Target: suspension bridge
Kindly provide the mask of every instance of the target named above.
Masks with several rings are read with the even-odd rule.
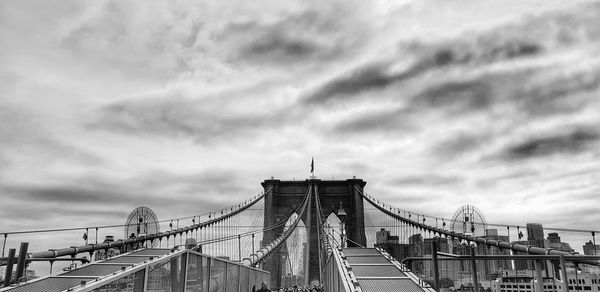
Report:
[[[599,257],[595,255],[583,255],[522,240],[523,226],[509,226],[476,221],[471,214],[457,219],[438,217],[398,208],[364,192],[365,181],[355,178],[343,180],[321,180],[313,177],[302,181],[286,181],[269,179],[262,182],[264,192],[237,204],[203,214],[152,222],[158,228],[152,232],[145,217],[125,225],[93,226],[47,230],[1,232],[3,243],[0,264],[5,271],[1,291],[255,291],[264,283],[273,290],[286,287],[312,285],[328,291],[362,292],[377,291],[440,291],[445,288],[443,279],[451,279],[454,283],[466,280],[471,284],[471,291],[481,291],[484,281],[515,269],[523,262],[531,264],[536,291],[547,291],[546,278],[558,279],[553,285],[553,291],[571,291],[567,269],[582,266],[598,267]],[[70,234],[83,232],[85,244],[45,250],[36,250],[36,239],[45,234]],[[28,276],[28,268],[35,266],[38,270],[47,269],[47,275],[34,279]],[[589,236],[595,248],[595,230],[567,230]],[[114,239],[115,230],[126,227],[124,239]],[[462,227],[450,229],[450,223]],[[489,227],[502,227],[500,231]]]

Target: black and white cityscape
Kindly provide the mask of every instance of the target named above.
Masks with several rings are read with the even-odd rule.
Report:
[[[386,291],[429,292],[450,291],[497,292],[600,292],[600,255],[596,236],[600,231],[600,0],[256,0],[148,1],[130,0],[1,0],[0,9],[0,292],[41,291],[219,291],[223,292],[308,291],[357,292]]]

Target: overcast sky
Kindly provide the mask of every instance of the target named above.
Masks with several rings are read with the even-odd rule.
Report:
[[[450,217],[462,204],[476,205],[492,223],[521,224],[538,221],[546,226],[599,230],[600,160],[600,4],[587,1],[513,0],[505,1],[458,0],[444,1],[214,1],[0,1],[0,232],[28,229],[123,223],[130,211],[141,204],[153,208],[160,219],[199,214],[240,202],[261,191],[260,182],[268,177],[305,179],[314,155],[317,177],[342,179],[354,176],[367,180],[366,192],[396,206],[435,216]]]

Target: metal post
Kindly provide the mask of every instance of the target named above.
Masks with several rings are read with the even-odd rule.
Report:
[[[310,184],[309,185],[309,192],[308,203],[306,212],[306,222],[305,222],[307,230],[308,237],[310,238],[311,230],[312,228],[311,223],[311,219],[312,213],[311,215],[312,201],[312,187],[313,187],[312,183]],[[305,273],[305,284],[308,285],[310,284],[310,276],[309,272],[310,268],[310,263],[309,263],[311,247],[310,244],[310,240],[307,240],[307,252],[305,261],[305,265],[304,269]]]
[[[579,284],[578,273],[578,267],[576,263],[575,266],[575,270],[574,268],[575,276],[575,280],[576,286],[577,284],[575,291],[580,290]]]
[[[6,234],[5,232],[4,237],[2,252],[2,257],[6,256],[5,255],[5,250],[7,238],[7,232]]]
[[[560,262],[561,278],[563,285],[562,291],[565,292],[569,292],[568,285],[568,278],[566,269],[566,265],[564,255],[561,254],[559,257],[560,257]]]
[[[254,238],[255,240],[255,235],[256,234],[252,233],[252,254],[255,254],[255,241]]]
[[[12,274],[14,261],[15,257],[16,249],[9,249],[8,259],[7,259],[4,279],[5,279],[4,287],[10,286]]]
[[[437,245],[437,241],[440,237],[434,237],[432,243],[432,255],[434,274],[434,288],[436,291],[440,291],[439,278],[439,270],[437,253],[438,249]]]
[[[591,232],[593,240],[593,246],[594,254],[595,256],[597,252],[596,249],[595,236],[595,232],[593,231]]]
[[[27,252],[29,243],[27,242],[21,242],[19,252],[17,264],[16,277],[16,281],[20,281],[20,280],[23,276],[24,271],[26,266],[24,265],[26,264]]]
[[[238,261],[242,262],[241,261],[241,235],[238,234]]]
[[[542,267],[543,265],[542,260],[536,260],[534,261],[535,267],[535,279],[537,280],[536,291],[539,292],[544,292],[544,288],[542,274]]]
[[[192,256],[189,252],[187,252],[183,255],[181,255],[183,261],[185,255],[185,267],[182,267],[184,275],[182,279],[180,280],[182,281],[180,284],[180,291],[187,291],[187,287],[186,286],[188,279],[188,274],[189,270],[187,267],[191,266],[190,265],[189,261]]]
[[[179,219],[177,219],[177,228],[179,231]],[[182,234],[180,234],[180,246],[182,243]]]
[[[471,247],[471,257],[472,275],[474,288],[474,292],[479,292],[479,285],[477,277],[477,269],[475,257],[475,249],[472,245]]]

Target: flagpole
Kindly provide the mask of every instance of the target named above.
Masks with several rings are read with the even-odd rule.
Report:
[[[315,178],[314,173],[314,157],[311,157],[311,177],[309,178],[313,179]]]

